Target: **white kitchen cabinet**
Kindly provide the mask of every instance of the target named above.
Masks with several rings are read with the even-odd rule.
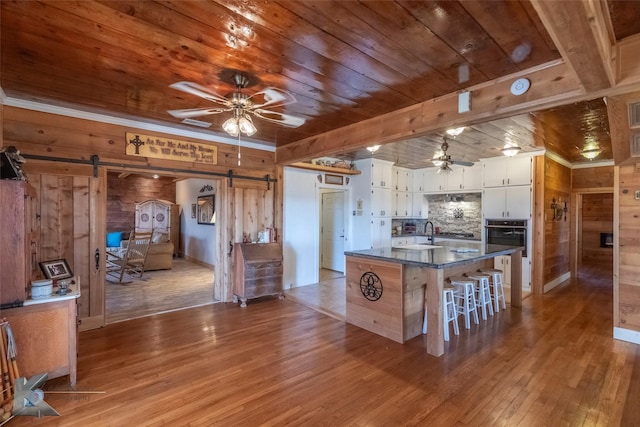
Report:
[[[484,188],[482,204],[485,219],[498,219],[502,218],[517,219],[527,219],[531,218],[531,186],[528,185],[524,186],[506,187]]]
[[[413,170],[413,192],[425,192],[426,190],[425,184],[428,168],[419,169]]]
[[[394,202],[394,206],[393,217],[412,217],[412,204],[413,202],[412,197],[412,193],[404,192],[394,192],[393,196]]]
[[[483,170],[480,164],[477,163],[472,166],[463,168],[463,190],[468,191],[481,191],[482,187],[482,174]]]
[[[437,168],[429,168],[424,172],[425,179],[424,184],[425,192],[430,193],[435,193],[444,191],[446,187],[446,179],[445,181],[446,174],[442,173],[440,174],[437,173],[439,169]]]
[[[532,181],[532,157],[526,156],[517,156],[513,157],[500,157],[483,160],[483,183],[484,187],[516,186],[523,185],[530,185]]]
[[[392,167],[393,183],[393,189],[397,191],[404,192],[409,192],[413,191],[413,178],[412,171],[408,169],[399,167]]]
[[[371,171],[371,186],[375,187],[392,189],[393,177],[392,162],[385,161],[373,159],[364,161],[369,163],[369,167]]]
[[[399,247],[406,246],[411,243],[408,243],[413,240],[413,237],[406,237],[402,236],[404,237],[392,237],[391,241],[392,243],[392,247]]]
[[[392,242],[391,239],[391,219],[387,218],[373,218],[371,221],[371,248],[377,248],[390,247]]]
[[[415,192],[410,194],[412,194],[412,212],[411,216],[415,218],[426,218],[428,215],[428,202],[424,194]]]
[[[496,256],[494,259],[494,268],[502,270],[503,274],[503,285],[510,286],[511,282],[511,268],[510,264],[511,260],[510,256]]]
[[[425,193],[452,192],[461,192],[480,191],[482,187],[482,167],[478,165],[468,167],[464,166],[458,166],[454,165],[451,172],[438,174],[438,168],[430,168],[423,172]]]
[[[371,188],[371,207],[370,216],[375,217],[391,217],[393,213],[392,198],[392,193],[390,189],[380,188]]]

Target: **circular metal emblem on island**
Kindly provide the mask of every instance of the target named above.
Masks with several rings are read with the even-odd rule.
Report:
[[[370,301],[376,301],[380,299],[382,295],[383,291],[382,283],[380,279],[375,273],[371,272],[366,272],[361,276],[360,281],[360,286],[361,292],[366,299]]]

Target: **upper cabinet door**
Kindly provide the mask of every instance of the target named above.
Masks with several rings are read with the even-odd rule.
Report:
[[[393,184],[393,176],[392,163],[390,162],[373,159],[371,161],[371,173],[372,181],[371,183],[372,187],[387,188],[391,189]]]
[[[482,167],[478,163],[473,166],[469,167],[465,167],[463,170],[464,174],[463,179],[463,186],[465,191],[474,190],[478,190],[478,191],[482,189]]]
[[[484,182],[484,187],[493,187],[519,185],[530,185],[532,180],[531,173],[531,168],[532,158],[528,156],[517,156],[515,157],[505,157],[488,159],[483,162]]]

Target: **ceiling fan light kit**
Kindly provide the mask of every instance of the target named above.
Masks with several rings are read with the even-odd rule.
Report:
[[[376,152],[380,147],[380,145],[376,145],[372,146],[366,147],[368,151],[372,153],[372,154]]]
[[[223,96],[207,88],[196,83],[185,81],[174,83],[170,87],[220,105],[218,107],[208,108],[197,108],[177,110],[169,110],[168,113],[177,118],[183,119],[229,112],[233,112],[233,117],[225,121],[222,127],[229,135],[236,136],[242,133],[251,136],[257,132],[250,115],[252,115],[266,121],[292,128],[300,127],[305,122],[304,118],[271,110],[273,109],[298,102],[292,94],[284,90],[272,87],[268,87],[251,95],[243,94],[242,90],[251,84],[250,78],[237,71],[232,77],[232,82],[236,89],[233,93]]]
[[[454,137],[459,135],[464,131],[465,127],[461,127],[449,129],[446,130],[446,133],[451,136]]]

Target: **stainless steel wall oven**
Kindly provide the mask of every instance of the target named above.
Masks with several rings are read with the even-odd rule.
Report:
[[[522,254],[523,258],[527,256],[527,220],[510,220],[488,219],[486,221],[485,230],[486,244],[491,244],[517,246],[523,246],[524,250]]]

